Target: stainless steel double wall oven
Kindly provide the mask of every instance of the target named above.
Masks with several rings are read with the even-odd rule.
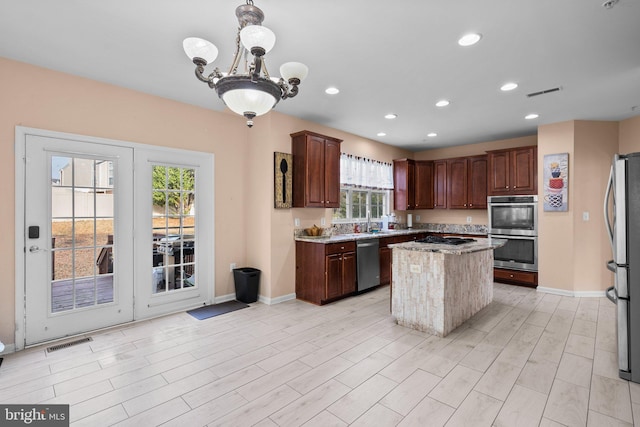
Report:
[[[537,237],[538,214],[537,209],[538,199],[536,195],[520,196],[492,196],[488,197],[489,236],[493,238],[500,238],[508,241],[504,246],[494,251],[494,266],[500,268],[537,272],[538,268],[537,250],[538,246]]]

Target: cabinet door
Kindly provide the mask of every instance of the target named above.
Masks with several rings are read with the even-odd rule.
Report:
[[[380,284],[383,285],[389,284],[391,281],[391,249],[387,247],[379,249],[380,276]]]
[[[487,209],[487,156],[475,156],[468,158],[468,188],[467,192],[468,208],[473,209]]]
[[[495,153],[489,153],[489,174],[488,179],[489,183],[488,190],[490,196],[498,196],[502,194],[509,194],[509,170],[510,156],[508,150]]]
[[[415,164],[413,160],[405,159],[400,160],[394,160],[393,166],[394,170],[394,210],[410,210],[414,209],[415,203],[415,191],[414,187],[415,177]]]
[[[325,261],[326,284],[325,289],[325,299],[329,299],[336,298],[342,295],[342,254],[332,254],[326,256]]]
[[[434,186],[433,173],[434,166],[433,161],[417,161],[415,164],[415,209],[433,209]]]
[[[522,148],[513,150],[511,156],[511,162],[512,166],[511,177],[512,193],[517,194],[537,194],[537,149],[530,147],[524,147]]]
[[[443,209],[447,208],[447,164],[446,160],[438,160],[434,162],[434,208]]]
[[[305,205],[308,207],[324,207],[325,203],[325,140],[316,136],[307,136],[306,153],[306,177],[305,175],[306,184]]]
[[[342,254],[342,290],[341,295],[347,295],[356,292],[356,277],[357,271],[356,260],[356,256],[355,252],[346,252]]]
[[[325,140],[324,165],[324,171],[325,175],[324,182],[324,206],[327,208],[336,208],[340,207],[340,143],[332,140]]]
[[[460,158],[458,159],[450,159],[447,161],[448,165],[447,176],[448,181],[447,186],[448,193],[447,196],[448,207],[452,209],[467,209],[467,162],[466,158]]]

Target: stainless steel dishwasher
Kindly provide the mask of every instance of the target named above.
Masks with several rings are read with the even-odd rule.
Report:
[[[364,239],[362,240],[356,240],[357,270],[357,288],[358,292],[380,285],[379,247],[379,239]]]

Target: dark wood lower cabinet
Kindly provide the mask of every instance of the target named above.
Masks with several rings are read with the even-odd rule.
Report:
[[[328,244],[297,241],[296,246],[296,298],[316,304],[324,304],[353,294],[356,290],[356,262],[355,241],[342,242]]]
[[[495,282],[511,284],[529,287],[536,288],[538,284],[538,272],[530,272],[497,268],[494,268],[494,280]]]

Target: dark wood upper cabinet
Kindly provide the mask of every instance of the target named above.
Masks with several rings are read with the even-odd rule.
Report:
[[[291,134],[292,142],[293,166],[293,207],[310,207],[335,208],[340,206],[340,145],[342,140],[307,131]]]
[[[394,175],[394,210],[433,209],[433,171],[434,161],[416,161],[409,159],[398,159],[393,161]]]
[[[451,209],[467,209],[467,158],[464,158],[447,159],[447,206]]]
[[[393,161],[394,185],[394,210],[413,210],[415,207],[415,182],[416,164],[414,160],[408,159],[398,159]]]
[[[447,160],[436,160],[432,163],[434,163],[434,209],[447,209]]]
[[[484,155],[461,158],[447,159],[447,183],[448,187],[447,200],[449,209],[486,209],[487,205],[487,156]]]
[[[414,184],[415,192],[415,209],[433,209],[434,189],[434,161],[415,161],[415,180]]]
[[[467,175],[468,179],[467,190],[467,207],[470,209],[487,209],[487,182],[488,160],[487,155],[467,157]]]
[[[524,195],[537,194],[537,146],[528,146],[508,149],[488,151],[488,195],[503,195],[520,194]]]

